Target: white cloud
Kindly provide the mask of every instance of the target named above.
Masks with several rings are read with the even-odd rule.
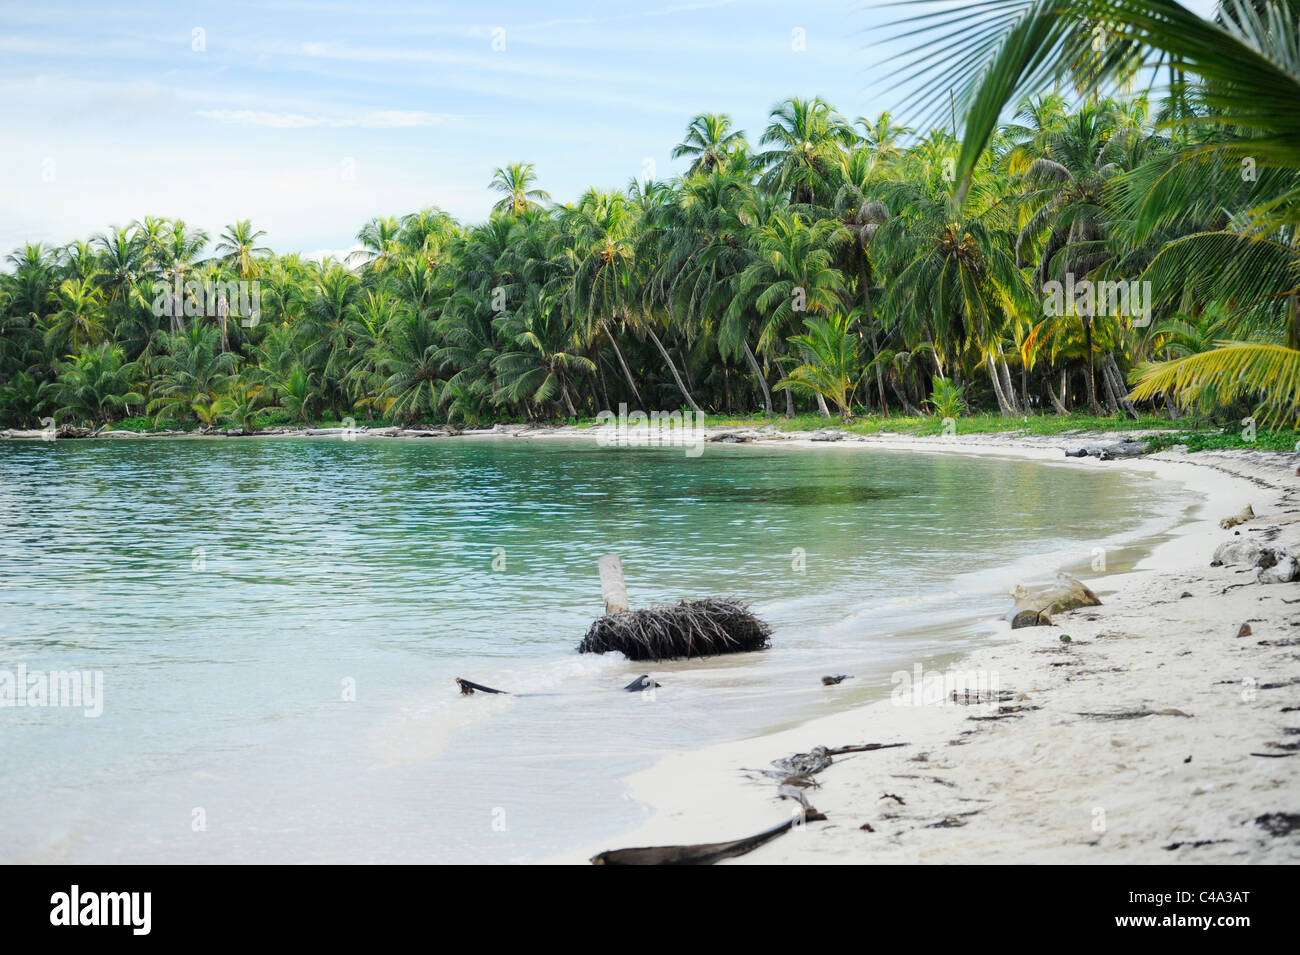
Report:
[[[396,110],[373,111],[359,116],[345,117],[312,116],[293,113],[282,113],[243,109],[239,109],[197,110],[198,116],[228,124],[280,128],[309,128],[316,127],[339,128],[351,127],[370,128],[399,128],[435,126],[457,118],[454,114]]]

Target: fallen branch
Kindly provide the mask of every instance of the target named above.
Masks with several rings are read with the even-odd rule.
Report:
[[[503,691],[482,685],[457,677],[455,681],[459,686],[462,695],[471,695],[476,691],[492,694],[502,694],[509,695],[507,691]]]
[[[821,821],[826,817],[803,801],[801,812],[780,823],[751,836],[726,842],[686,845],[630,848],[600,852],[590,860],[593,865],[708,865],[730,858],[746,854],[805,821]]]

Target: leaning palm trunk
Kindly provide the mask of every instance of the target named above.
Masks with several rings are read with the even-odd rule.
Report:
[[[1045,377],[1045,381],[1049,398],[1057,414],[1064,415],[1068,415],[1068,410],[1065,406],[1062,399],[1058,398],[1057,394],[1052,385],[1050,374]],[[1063,369],[1061,374],[1062,388],[1062,395],[1064,395],[1065,372]]]
[[[1085,316],[1082,322],[1085,334],[1085,344],[1087,360],[1086,377],[1086,394],[1090,415],[1100,416],[1101,410],[1097,400],[1096,385],[1094,370],[1093,333],[1091,320]]]
[[[773,413],[772,401],[770,388],[753,352],[747,341],[743,342],[745,355],[759,384],[764,401],[766,417],[771,417]]]
[[[1014,411],[1009,405],[1002,387],[998,365],[990,351],[986,356],[990,380],[999,406],[1000,414],[1005,417],[1014,416]]]
[[[1114,395],[1117,406],[1132,418],[1136,420],[1139,416],[1135,405],[1132,400],[1128,398],[1122,374],[1117,365],[1113,353],[1108,352],[1102,367],[1103,373],[1110,389]]]
[[[599,325],[605,332],[612,346],[633,396],[639,408],[644,408],[644,403],[636,386],[632,375],[614,335],[606,322],[602,320]]]
[[[1021,414],[1020,403],[1005,359],[999,358],[997,362],[1002,385],[1008,406],[1013,414]]]
[[[819,411],[821,417],[826,418],[830,418],[831,416],[824,398],[819,392],[815,394],[816,401]]]
[[[679,390],[696,415],[701,417],[703,413],[689,392],[682,379],[675,364],[652,328],[647,323],[645,328],[664,360]]]

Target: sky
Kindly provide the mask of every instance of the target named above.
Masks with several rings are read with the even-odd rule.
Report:
[[[883,26],[898,13],[873,0],[691,0],[433,3],[347,0],[290,0],[108,4],[0,0],[0,251],[30,240],[60,244],[150,215],[181,219],[216,236],[227,223],[250,218],[273,250],[318,255],[350,248],[365,221],[437,205],[466,223],[485,220],[494,199],[487,186],[496,168],[517,160],[534,162],[541,187],[560,203],[575,200],[587,187],[622,188],[633,178],[667,179],[685,169],[671,154],[694,114],[724,111],[757,142],[772,107],[785,97],[820,95],[850,119],[898,106],[899,93],[883,93],[892,53]]]

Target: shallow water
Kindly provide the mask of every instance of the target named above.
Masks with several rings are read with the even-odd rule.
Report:
[[[672,449],[601,448],[587,442],[466,440],[143,440],[0,443],[0,672],[102,671],[103,715],[65,707],[0,707],[0,861],[530,861],[629,830],[648,810],[627,798],[620,779],[672,750],[754,735],[888,692],[890,672],[950,656],[986,636],[1016,580],[1066,563],[1087,565],[1095,549],[1160,530],[1163,488],[1143,477],[1009,460],[829,447],[814,451],[709,445],[700,458]],[[727,593],[747,599],[776,629],[771,651],[660,666],[575,654],[576,643],[602,609],[596,561],[610,550],[622,554],[633,606]],[[459,697],[456,675],[528,695]],[[619,689],[644,671],[664,684],[652,697]],[[820,686],[822,673],[854,673],[841,687]]]

